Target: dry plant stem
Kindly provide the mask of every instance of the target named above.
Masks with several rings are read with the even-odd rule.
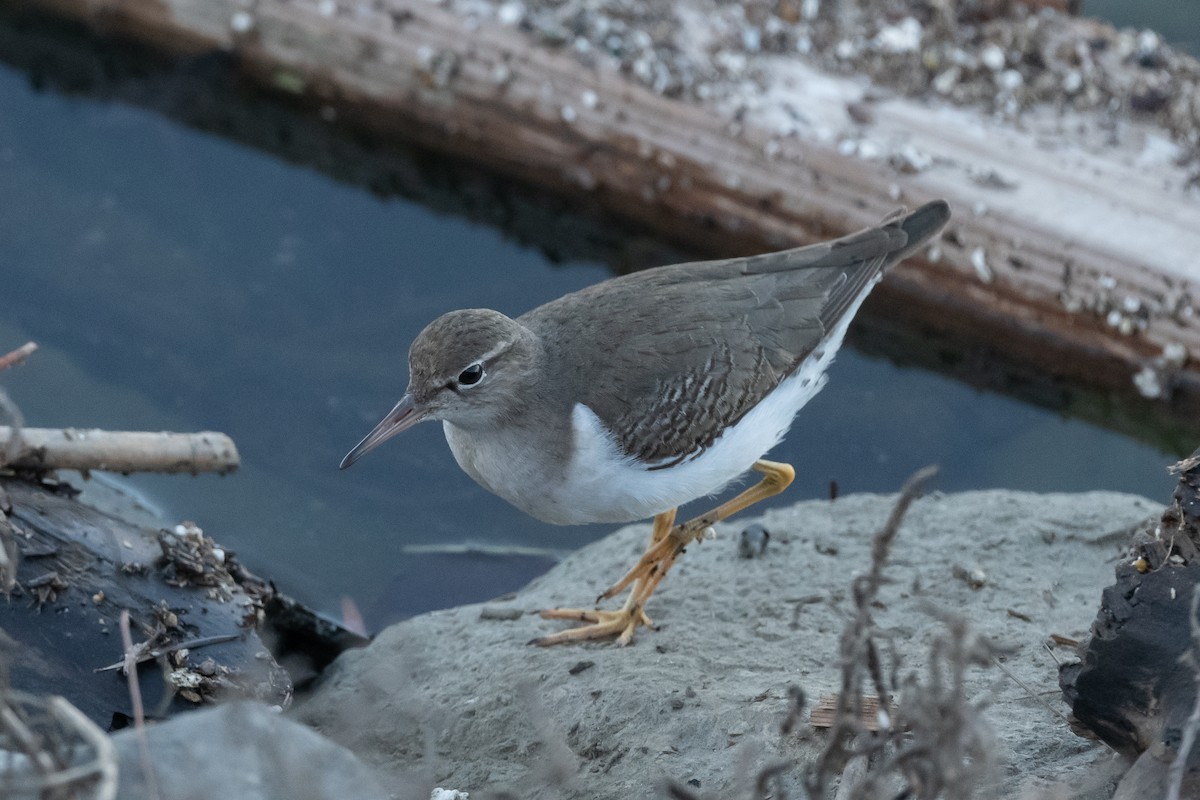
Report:
[[[17,691],[0,690],[0,731],[5,737],[5,745],[26,757],[38,775],[37,786],[42,798],[74,798],[82,791],[90,790],[87,795],[97,800],[112,800],[116,797],[117,769],[115,748],[110,738],[77,709],[62,697],[36,697]],[[55,726],[31,725],[22,709],[40,705],[47,711]],[[92,748],[96,758],[78,764],[84,746]],[[0,771],[0,792],[12,785],[4,779],[10,774]]]
[[[828,742],[805,782],[810,798],[824,798],[830,778],[841,773],[849,759],[860,754],[861,747],[851,746],[859,737],[872,737],[860,721],[862,702],[862,669],[865,662],[877,689],[883,683],[874,646],[870,639],[871,621],[871,605],[877,597],[891,547],[905,513],[937,471],[934,465],[916,472],[906,483],[887,521],[873,539],[870,570],[853,581],[852,588],[856,612],[841,638],[839,649],[842,677],[835,718],[828,735]],[[887,702],[887,695],[880,695],[881,709]]]
[[[985,699],[967,700],[965,689],[965,671],[970,666],[988,666],[999,650],[985,638],[974,634],[963,617],[925,604],[924,612],[942,621],[947,633],[936,638],[931,647],[927,670],[929,683],[922,685],[913,672],[897,683],[901,700],[897,706],[897,722],[890,739],[873,748],[876,753],[884,754],[883,743],[890,744],[892,752],[873,770],[869,771],[857,788],[857,798],[893,797],[896,790],[889,785],[895,777],[904,780],[904,796],[927,799],[944,797],[951,800],[976,796],[979,782],[989,767],[992,744],[987,727],[981,723],[980,713]]]
[[[149,794],[152,800],[157,800],[160,796],[145,731],[144,713],[138,678],[136,655],[130,630],[130,618],[127,610],[122,610],[119,623],[125,655],[125,672],[128,679],[134,716],[135,732],[138,740],[144,776]]]
[[[110,737],[102,731],[80,711],[62,697],[52,697],[49,702],[54,715],[81,736],[96,752],[95,764],[87,764],[60,771],[57,777],[60,785],[69,786],[86,779],[98,773],[94,793],[95,800],[113,800],[116,796],[118,777],[118,768],[115,747]]]
[[[12,427],[0,426],[0,452],[6,452],[5,466],[41,470],[63,469],[80,470],[104,470],[123,473],[146,471],[172,473],[231,472],[239,466],[239,458],[235,445],[226,434],[211,432],[187,434],[163,432],[116,432],[96,430],[25,428],[18,435]]]
[[[0,724],[9,734],[18,745],[22,753],[30,760],[41,775],[47,775],[53,773],[58,767],[50,753],[43,748],[41,739],[37,734],[31,731],[14,708],[6,700],[0,707]]]
[[[1190,632],[1192,647],[1190,654],[1195,679],[1197,683],[1197,692],[1192,711],[1183,729],[1178,751],[1169,768],[1166,800],[1179,800],[1184,776],[1189,757],[1195,743],[1200,725],[1200,622],[1197,618],[1197,614],[1200,609],[1200,585],[1193,590],[1190,608]]]
[[[21,362],[38,349],[38,345],[31,341],[12,351],[0,357],[0,371]]]

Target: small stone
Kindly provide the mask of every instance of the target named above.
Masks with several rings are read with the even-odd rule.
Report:
[[[497,20],[502,24],[508,26],[514,26],[520,23],[524,17],[526,12],[525,7],[522,2],[506,2],[497,10]]]
[[[747,526],[741,531],[738,541],[738,556],[746,559],[760,558],[764,555],[769,541],[770,535],[766,528],[760,524],[756,523]]]
[[[881,29],[874,39],[875,43],[883,52],[896,53],[906,53],[915,52],[920,48],[923,32],[921,24],[914,17],[906,17],[897,24],[887,26]]]
[[[237,11],[230,17],[230,27],[233,32],[239,34],[245,34],[251,31],[255,26],[255,19],[248,11]]]
[[[940,94],[946,95],[950,93],[959,82],[961,75],[961,68],[957,66],[952,66],[939,74],[935,77],[932,83],[934,89]]]
[[[1005,55],[1002,49],[997,45],[993,43],[989,43],[982,48],[980,55],[980,60],[983,65],[993,72],[998,72],[1003,69],[1006,63]]]
[[[1162,357],[1165,363],[1174,367],[1182,367],[1187,361],[1188,357],[1187,348],[1182,344],[1178,342],[1169,342],[1164,345],[1163,350]]]
[[[761,48],[761,33],[757,28],[751,27],[743,29],[742,36],[742,40],[743,48],[748,52],[758,52]]]
[[[977,590],[986,585],[987,577],[983,569],[977,566],[969,568],[965,568],[957,564],[952,566],[952,574],[955,578],[964,582],[971,588]]]
[[[1083,74],[1077,69],[1070,69],[1064,76],[1062,82],[1062,88],[1065,93],[1072,95],[1078,92],[1083,87]]]
[[[892,154],[889,158],[889,163],[900,172],[907,174],[916,174],[927,170],[933,166],[933,157],[911,145],[907,145]]]
[[[981,247],[977,247],[972,251],[970,259],[972,265],[975,270],[978,277],[983,283],[990,284],[994,279],[994,274],[987,262],[985,249]]]
[[[1024,83],[1024,78],[1018,70],[1012,69],[1006,69],[997,76],[996,83],[1000,89],[1011,92],[1021,87]]]
[[[1146,366],[1133,377],[1134,386],[1142,396],[1148,399],[1161,399],[1165,393],[1158,371],[1151,366]]]

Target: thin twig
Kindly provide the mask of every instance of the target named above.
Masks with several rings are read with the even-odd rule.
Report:
[[[1065,723],[1070,724],[1070,720],[1058,709],[1049,704],[1042,696],[1021,680],[997,658],[993,657],[991,660],[992,665],[996,667],[1025,692],[1027,696],[1035,701],[1048,711],[1059,718]]]
[[[21,362],[38,349],[38,345],[31,341],[0,357],[0,371]]]
[[[136,657],[130,629],[130,617],[128,611],[123,609],[120,616],[120,628],[124,650],[126,655],[125,670],[128,681],[134,715],[135,733],[138,739],[143,771],[149,796],[153,800],[159,800],[160,796],[145,730],[144,712],[138,677]]]
[[[162,648],[147,648],[147,641],[134,648],[133,659],[138,664],[164,656],[182,649],[193,650],[224,643],[242,638],[240,634],[221,634],[207,637],[203,637],[181,641]],[[93,669],[94,673],[109,671],[123,668],[127,671],[131,653],[127,652],[126,656],[121,661],[102,667]]]

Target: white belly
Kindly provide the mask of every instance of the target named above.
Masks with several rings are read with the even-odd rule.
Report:
[[[825,385],[824,365],[812,364],[797,371],[698,456],[664,469],[650,470],[645,465],[622,456],[595,414],[584,405],[575,406],[573,418],[577,454],[568,467],[565,481],[557,489],[557,504],[571,508],[571,517],[562,522],[624,522],[645,519],[703,496],[715,494],[741,475],[783,438],[799,409]]]

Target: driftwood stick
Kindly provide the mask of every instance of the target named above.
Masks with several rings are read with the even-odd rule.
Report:
[[[24,428],[20,433],[20,441],[15,453],[7,458],[0,457],[0,465],[17,468],[43,469],[103,470],[125,473],[143,471],[174,473],[231,472],[239,466],[240,460],[234,443],[227,435],[215,432],[203,432],[188,434],[164,432],[119,432],[90,429],[60,429]],[[13,435],[13,428],[0,425],[0,454],[4,454]]]
[[[12,351],[0,357],[0,371],[21,362],[39,348],[37,344],[31,341]]]

